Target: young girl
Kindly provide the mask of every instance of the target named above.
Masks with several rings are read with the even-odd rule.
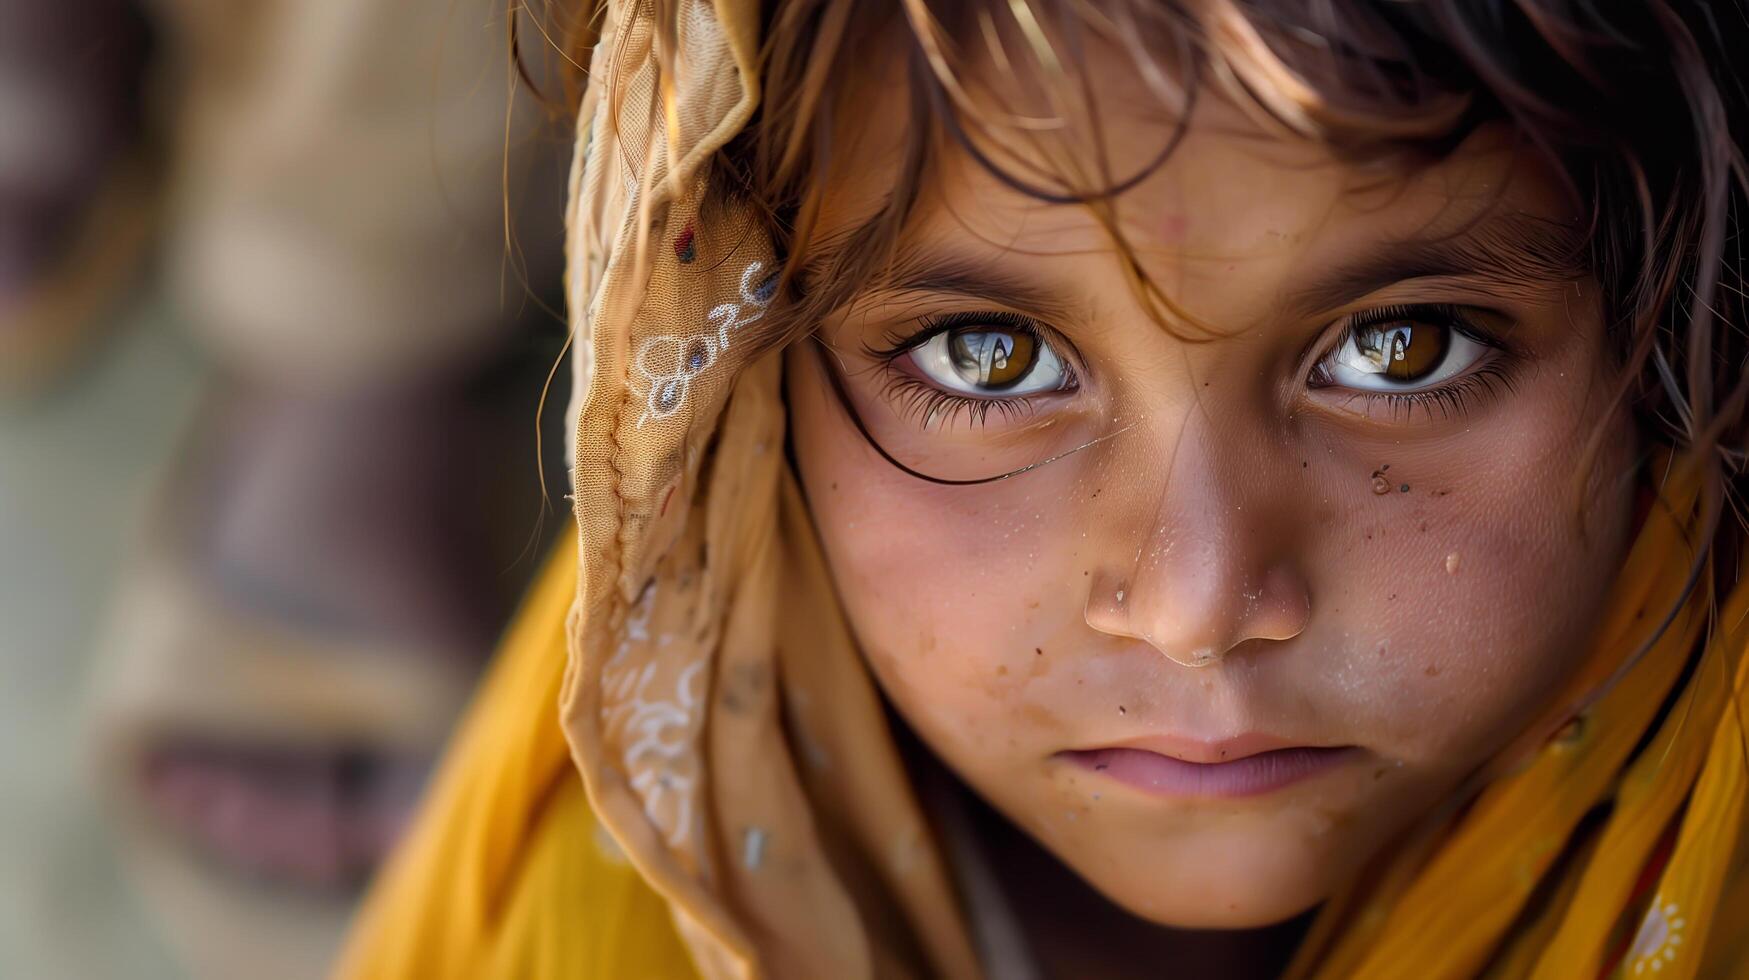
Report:
[[[1462,977],[1737,976],[1749,966],[1749,875],[1738,847],[1749,775],[1736,491],[1743,448],[1742,241],[1745,11],[1673,0],[1610,4],[1055,0],[654,0],[580,12],[591,38],[572,186],[570,288],[576,327],[575,548],[554,557],[428,799],[424,819],[364,911],[341,971],[352,976],[1125,976]]]

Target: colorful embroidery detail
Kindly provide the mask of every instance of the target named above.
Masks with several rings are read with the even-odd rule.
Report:
[[[646,338],[640,346],[634,365],[646,381],[646,408],[636,422],[640,429],[652,419],[664,419],[671,416],[684,404],[693,380],[710,368],[731,345],[732,336],[745,326],[762,318],[776,290],[777,276],[775,272],[764,274],[764,262],[754,261],[744,268],[739,285],[739,301],[720,304],[708,311],[707,320],[716,326],[715,332],[691,337],[660,335]]]

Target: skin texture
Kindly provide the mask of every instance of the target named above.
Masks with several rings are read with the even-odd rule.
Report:
[[[1105,442],[1009,480],[970,488],[933,485],[889,466],[856,431],[806,344],[788,355],[795,460],[849,618],[881,687],[930,749],[985,800],[1117,906],[1152,923],[1187,928],[1248,928],[1279,922],[1319,903],[1519,734],[1588,652],[1586,637],[1625,549],[1632,521],[1632,481],[1579,478],[1583,445],[1600,424],[1610,436],[1595,472],[1619,476],[1632,466],[1628,423],[1601,417],[1612,380],[1594,282],[1535,256],[1526,239],[1571,233],[1577,212],[1533,159],[1499,131],[1483,130],[1443,162],[1394,170],[1340,163],[1324,146],[1263,131],[1229,104],[1207,97],[1170,162],[1119,200],[1119,218],[1146,271],[1171,299],[1221,336],[1192,343],[1155,323],[1129,288],[1111,240],[1086,207],[1043,204],[1010,190],[949,142],[938,154],[905,246],[1029,286],[1049,309],[871,283],[820,331],[840,359],[852,401],[872,412],[889,377],[867,351],[915,329],[917,316],[993,310],[1031,314],[1072,343],[1081,388],[1040,401],[1021,424],[992,419],[982,436],[956,422],[959,439],[989,438],[1050,419],[1065,432],[1111,435]],[[1471,306],[1504,347],[1470,370],[1500,373],[1453,405],[1401,405],[1307,382],[1313,365],[1341,339],[1343,316],[1396,302]],[[1270,793],[1227,799],[1160,796],[1070,762],[1059,753],[1154,738],[1172,755],[1219,754],[1221,740],[1258,732],[1292,745],[1358,747],[1339,766]],[[825,240],[856,228],[893,184],[905,83],[892,76],[866,78],[860,98],[893,104],[845,136],[822,227]],[[1503,270],[1472,260],[1448,274],[1371,284],[1346,297],[1324,288],[1339,271],[1437,239],[1509,253]],[[1171,125],[1156,104],[1102,103],[1117,171],[1156,152]],[[1119,59],[1092,59],[1093,92],[1136,91]],[[1019,149],[1041,167],[1062,160]]]

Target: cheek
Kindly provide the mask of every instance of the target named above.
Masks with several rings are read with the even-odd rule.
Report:
[[[1460,768],[1476,764],[1531,722],[1549,696],[1590,650],[1589,636],[1625,548],[1632,504],[1631,491],[1622,481],[1602,480],[1580,487],[1582,435],[1592,431],[1575,407],[1582,400],[1551,391],[1513,401],[1511,413],[1435,447],[1394,453],[1389,494],[1357,493],[1327,535],[1323,561],[1328,611],[1349,652],[1331,678],[1349,704],[1363,701],[1371,733],[1407,761]],[[1631,463],[1631,440],[1626,425],[1608,444],[1621,447],[1594,460],[1597,474],[1621,474]]]
[[[1049,505],[1064,489],[1053,484],[1068,474],[1030,473],[1025,490],[995,492],[929,485],[900,473],[875,455],[849,425],[841,424],[835,406],[792,389],[792,427],[799,472],[836,585],[858,639],[884,690],[912,723],[941,749],[952,743],[983,749],[987,740],[1014,736],[1014,714],[1048,722],[1032,684],[1059,661],[1041,654],[1081,608],[1065,591],[1065,580],[1080,579],[1078,537],[1051,530],[1061,516]]]

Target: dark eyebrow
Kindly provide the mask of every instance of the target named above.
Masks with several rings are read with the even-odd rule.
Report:
[[[1074,316],[1072,304],[1053,290],[997,268],[995,262],[948,253],[927,245],[902,246],[888,270],[851,293],[844,305],[857,305],[884,294],[948,295],[1016,310],[1058,324]],[[802,274],[803,289],[812,289],[832,263],[811,261]]]
[[[1523,214],[1509,214],[1474,222],[1454,232],[1436,237],[1388,241],[1366,251],[1356,260],[1321,273],[1307,283],[1287,290],[1286,305],[1295,310],[1311,313],[1334,309],[1394,284],[1413,279],[1445,277],[1479,280],[1508,289],[1528,291],[1582,278],[1588,273],[1583,230]]]
[[[1443,235],[1385,241],[1362,252],[1357,259],[1320,272],[1305,283],[1288,287],[1282,304],[1292,312],[1309,316],[1332,310],[1402,281],[1431,278],[1461,278],[1508,290],[1527,292],[1582,278],[1589,273],[1583,229],[1521,213],[1505,213],[1474,221]],[[888,270],[844,296],[841,308],[855,306],[880,295],[947,295],[1013,309],[1057,325],[1078,319],[1074,299],[1000,269],[991,260],[970,258],[926,245],[901,246]],[[837,251],[846,243],[840,242],[819,252],[800,273],[804,290],[811,291],[827,277]]]

